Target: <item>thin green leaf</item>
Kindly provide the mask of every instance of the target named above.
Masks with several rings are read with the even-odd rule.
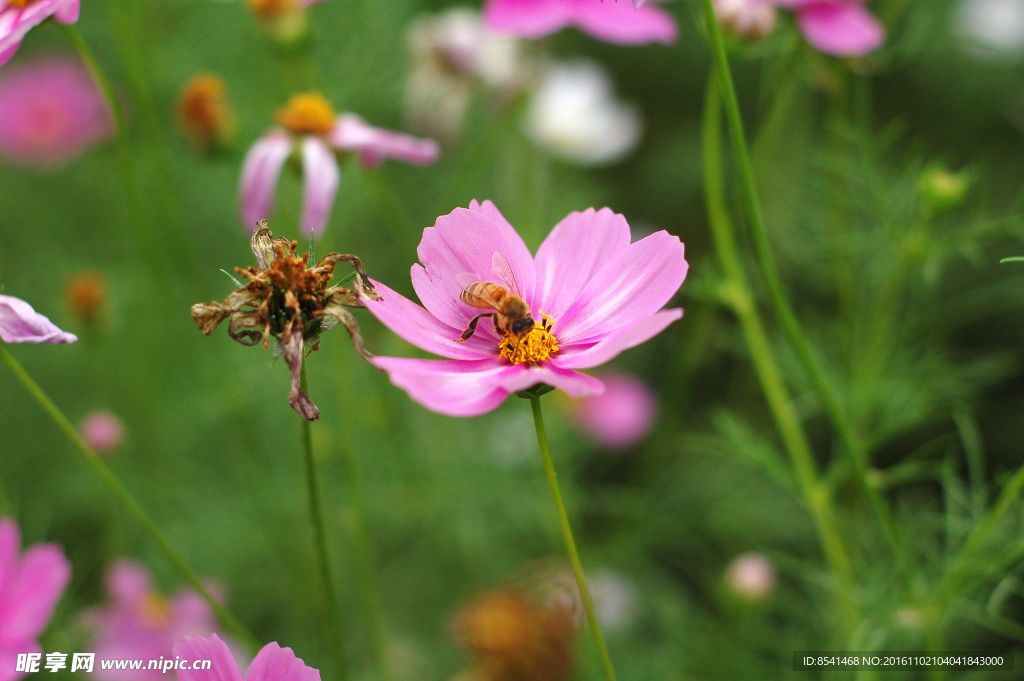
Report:
[[[228,276],[238,289],[244,288],[245,284],[242,283],[232,275],[225,270],[221,269],[219,270]]]

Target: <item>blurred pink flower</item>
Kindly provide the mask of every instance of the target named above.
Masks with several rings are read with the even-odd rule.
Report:
[[[71,577],[71,567],[60,548],[52,544],[36,544],[19,556],[20,534],[17,525],[9,518],[0,518],[0,681],[11,681],[26,675],[16,671],[17,654],[42,652],[37,639],[45,629],[56,605]]]
[[[862,56],[881,46],[885,36],[883,27],[864,7],[866,0],[767,0],[775,5],[795,10],[800,29],[809,43],[822,52],[837,56]]]
[[[216,634],[209,638],[187,636],[173,646],[173,655],[189,661],[200,660],[211,660],[210,671],[183,669],[177,671],[178,681],[208,681],[215,679],[222,681],[243,681],[243,675],[229,648]],[[318,670],[305,665],[302,659],[296,657],[291,648],[282,648],[274,641],[261,649],[253,660],[244,676],[244,681],[320,681],[320,674]]]
[[[51,16],[61,23],[70,24],[77,22],[79,15],[79,0],[0,0],[0,66],[6,63],[17,50],[22,40],[29,30]]]
[[[775,6],[766,0],[713,0],[713,8],[717,19],[723,28],[739,38],[755,40],[766,37],[774,29],[776,18]]]
[[[0,339],[8,343],[16,343],[20,342],[62,344],[76,342],[78,339],[76,335],[61,330],[43,315],[36,313],[29,303],[11,296],[0,295]]]
[[[119,418],[111,412],[99,410],[91,412],[84,417],[80,426],[80,432],[87,443],[96,451],[100,453],[105,453],[117,448],[123,440],[123,427]]]
[[[89,147],[110,136],[113,130],[109,114],[102,98],[84,67],[76,60],[60,58],[46,58],[16,65],[0,71],[0,158],[30,166],[46,167],[72,160]]]
[[[570,26],[574,26],[606,42],[621,44],[673,43],[677,34],[677,26],[671,14],[650,4],[644,7],[644,1],[610,0],[488,0],[483,9],[487,26],[496,31],[503,31],[531,39],[536,39]]]
[[[432,163],[440,153],[436,141],[418,138],[370,126],[360,117],[351,113],[335,116],[330,106],[322,96],[316,93],[305,93],[294,96],[287,106],[279,112],[278,120],[285,128],[274,128],[251,147],[244,161],[240,186],[242,221],[250,231],[254,230],[258,221],[269,217],[280,172],[286,160],[297,151],[301,154],[304,194],[301,225],[303,235],[308,235],[311,230],[320,237],[327,222],[339,182],[339,171],[334,152],[351,151],[358,153],[364,166],[376,166],[389,157],[420,165]]]
[[[774,590],[776,582],[776,574],[774,566],[764,555],[754,552],[743,554],[734,559],[727,569],[726,576],[727,585],[737,595],[750,600],[760,600],[767,596]]]
[[[642,440],[654,424],[657,413],[657,399],[649,387],[635,376],[620,372],[609,372],[599,376],[606,386],[605,392],[598,396],[585,398],[576,404],[573,413],[575,420],[581,428],[593,436],[605,447],[611,449],[625,449]]]
[[[412,266],[412,283],[425,309],[375,281],[383,301],[363,300],[369,310],[400,337],[425,350],[450,359],[441,360],[375,356],[372,363],[389,373],[391,381],[428,409],[451,416],[475,416],[496,409],[508,395],[542,383],[557,387],[575,397],[601,394],[605,387],[600,380],[575,371],[603,364],[622,352],[653,337],[684,314],[681,308],[661,310],[683,282],[688,266],[680,239],[662,230],[631,245],[627,220],[607,209],[571,213],[554,228],[534,258],[513,228],[489,200],[480,205],[474,200],[468,209],[459,208],[437,219],[434,227],[425,229],[417,253],[422,264]],[[465,287],[472,282],[496,282],[524,300],[536,324],[520,337],[508,330],[499,334],[489,318],[482,319],[473,337],[456,343],[472,319],[489,311],[465,304],[460,297]]]
[[[160,657],[171,658],[174,643],[187,635],[210,635],[216,628],[215,619],[208,605],[199,594],[189,590],[181,590],[170,602],[152,588],[150,576],[144,567],[132,561],[122,560],[113,566],[107,576],[106,585],[111,601],[109,605],[93,609],[84,613],[83,620],[95,629],[96,635],[90,650],[102,659],[156,659]],[[167,679],[160,670],[102,670],[97,667],[95,674],[100,679],[143,681],[150,679]]]

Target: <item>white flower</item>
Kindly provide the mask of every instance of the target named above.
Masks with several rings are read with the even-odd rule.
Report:
[[[615,99],[610,78],[603,68],[589,61],[550,65],[543,74],[539,86],[530,99],[524,125],[526,134],[539,146],[560,157],[584,165],[608,164],[623,158],[635,147],[641,135],[642,125],[638,108]]]
[[[1024,0],[963,0],[953,18],[955,28],[963,35],[981,46],[988,49],[1013,55],[1024,53]]]

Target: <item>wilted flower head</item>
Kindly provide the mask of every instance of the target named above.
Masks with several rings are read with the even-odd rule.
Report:
[[[10,66],[0,71],[0,158],[27,166],[48,167],[72,160],[88,148],[111,136],[114,127],[104,101],[84,67],[76,60],[52,57]],[[5,13],[0,12],[0,26]]]
[[[576,370],[602,365],[624,350],[650,339],[682,316],[682,309],[661,310],[684,281],[688,266],[680,239],[662,230],[632,244],[627,220],[606,208],[570,214],[556,226],[533,257],[517,233],[491,202],[472,202],[468,210],[461,208],[438,218],[434,227],[425,229],[417,252],[422,265],[412,267],[412,283],[425,309],[381,284],[376,284],[382,300],[366,300],[366,307],[390,329],[415,346],[450,359],[438,360],[374,356],[373,363],[390,374],[391,381],[428,409],[451,416],[475,416],[496,409],[508,395],[542,384],[560,388],[575,398],[599,394],[606,388],[601,381]]]
[[[174,643],[186,635],[209,635],[216,629],[215,619],[209,606],[199,594],[190,590],[181,590],[170,600],[154,589],[150,576],[146,569],[134,561],[122,560],[111,567],[106,578],[106,588],[110,600],[109,604],[86,611],[82,620],[96,632],[90,649],[103,659],[143,659],[171,658]],[[95,674],[99,679],[143,681],[165,679],[166,675],[160,670],[101,670],[97,664]]]
[[[9,61],[20,45],[22,40],[29,30],[51,16],[61,23],[70,24],[77,22],[79,15],[79,0],[0,0],[0,66]]]
[[[225,87],[222,78],[209,74],[200,74],[191,79],[183,89],[179,98],[178,108],[179,118],[183,127],[199,148],[206,152],[216,151],[226,146],[233,130],[233,116],[225,96]]]
[[[432,163],[440,152],[436,142],[369,126],[361,117],[351,113],[335,116],[330,104],[317,92],[296,95],[278,114],[278,121],[284,128],[274,128],[251,147],[244,160],[240,185],[242,222],[249,228],[269,215],[281,169],[291,155],[298,153],[301,157],[304,192],[301,225],[302,233],[307,235],[311,231],[320,236],[328,220],[339,181],[339,171],[334,152],[356,152],[365,166],[375,166],[389,157],[420,165]]]
[[[456,636],[461,644],[474,654],[473,668],[470,677],[476,681],[518,681],[525,678],[534,681],[559,681],[568,677],[573,665],[573,641],[575,630],[572,613],[557,603],[541,604],[523,591],[513,589],[485,594],[456,616],[455,625]]]
[[[439,14],[421,17],[410,25],[408,41],[413,63],[406,90],[410,122],[416,129],[446,138],[455,137],[460,130],[474,87],[479,84],[499,97],[507,97],[523,85],[528,71],[519,40],[506,34],[496,33],[486,27],[478,9],[454,8]]]
[[[106,297],[106,286],[103,275],[98,272],[82,272],[70,280],[65,290],[65,294],[68,306],[84,323],[89,324],[93,323]]]
[[[78,340],[76,335],[61,330],[43,315],[36,313],[29,303],[11,296],[0,295],[0,339],[8,343],[17,343],[21,342],[61,344],[73,343]]]
[[[300,257],[297,252],[298,242],[280,238],[274,240],[266,220],[261,220],[250,241],[258,266],[236,269],[249,283],[230,294],[223,303],[193,304],[191,312],[201,331],[208,335],[223,321],[230,318],[228,334],[242,345],[254,345],[262,339],[265,349],[271,336],[278,340],[292,374],[292,384],[288,399],[294,410],[309,421],[319,418],[319,410],[300,388],[300,374],[306,343],[316,350],[320,334],[341,323],[347,330],[357,351],[368,359],[356,319],[346,308],[365,307],[363,300],[380,300],[358,257],[346,254],[330,253],[313,266],[308,255]],[[328,288],[328,283],[338,262],[348,262],[356,270],[351,289],[338,285]]]
[[[178,681],[209,681],[213,679],[222,679],[226,681],[242,681],[243,675],[229,648],[215,633],[211,638],[186,636],[172,647],[174,656],[187,660],[210,660],[211,664],[208,670],[181,669],[177,671]],[[321,681],[319,671],[305,665],[302,659],[296,657],[291,648],[282,648],[275,642],[263,647],[249,665],[243,681]]]
[[[606,386],[605,392],[601,395],[582,399],[574,405],[573,413],[574,419],[581,428],[609,449],[623,449],[629,447],[643,439],[654,424],[657,414],[657,399],[646,384],[633,375],[621,372],[609,372],[599,376]]]
[[[736,36],[745,39],[759,39],[769,35],[775,26],[776,14],[774,6],[767,0],[713,0],[713,7],[717,19],[724,29]]]
[[[654,6],[659,0],[653,0],[647,4],[613,0],[488,0],[484,7],[484,16],[488,26],[497,31],[503,31],[531,39],[536,39],[572,26],[604,41],[619,44],[673,43],[677,32],[675,20],[669,13]]]
[[[120,419],[114,414],[108,411],[99,410],[88,413],[82,420],[80,427],[80,431],[84,440],[98,453],[110,452],[120,446],[123,440],[123,427]]]
[[[801,31],[808,42],[823,53],[839,56],[859,57],[873,51],[882,45],[885,36],[883,27],[864,7],[866,0],[767,0],[778,6],[791,9],[796,13],[797,21]]]
[[[11,519],[0,517],[0,681],[11,681],[23,677],[25,673],[15,671],[17,654],[22,653],[39,653],[41,649],[37,639],[47,626],[54,609],[70,579],[71,567],[60,548],[52,544],[36,544],[20,555],[20,531]]]
[[[774,590],[776,579],[775,569],[771,562],[762,554],[753,552],[740,555],[734,559],[727,569],[726,574],[726,584],[734,594],[746,599],[755,601],[763,599]]]
[[[635,106],[623,103],[614,96],[610,75],[601,67],[591,61],[549,65],[543,72],[537,89],[532,93],[525,116],[524,127],[526,133],[538,146],[563,159],[586,165],[611,163],[624,157],[635,147],[641,135],[642,125],[639,111]]]

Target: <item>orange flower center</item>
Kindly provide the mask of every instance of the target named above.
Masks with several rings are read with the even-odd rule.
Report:
[[[297,11],[298,7],[296,0],[246,0],[251,11],[262,19],[271,19],[293,11]]]
[[[171,614],[171,608],[169,602],[163,597],[157,593],[151,591],[144,599],[141,605],[139,616],[143,623],[152,628],[157,628],[162,626],[169,621]]]
[[[316,92],[311,92],[294,95],[285,107],[278,111],[278,121],[293,133],[298,134],[306,134],[325,135],[333,128],[335,121],[335,114],[327,100],[320,94]]]
[[[500,342],[500,356],[510,360],[512,364],[530,363],[534,364],[549,359],[551,355],[557,353],[559,348],[557,339],[551,332],[555,320],[542,313],[542,323],[535,326],[526,336],[519,338],[507,330]]]
[[[181,96],[179,104],[179,111],[183,124],[192,136],[205,146],[215,145],[225,133],[229,114],[224,95],[225,86],[221,78],[206,74],[195,76],[187,85]]]

